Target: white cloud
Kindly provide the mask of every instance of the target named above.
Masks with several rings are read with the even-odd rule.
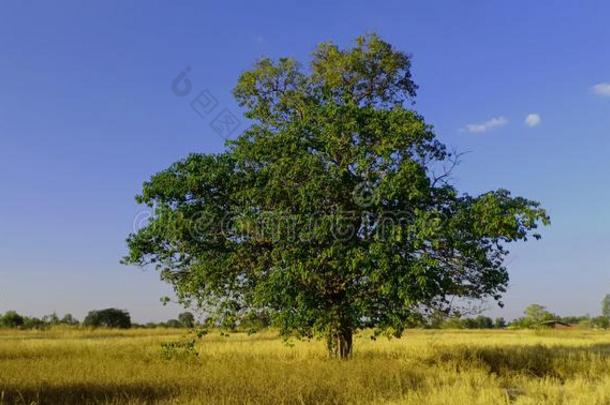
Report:
[[[534,127],[540,124],[541,122],[541,118],[539,114],[535,113],[531,113],[526,116],[525,120],[525,124],[529,127]]]
[[[598,95],[603,96],[610,96],[610,83],[606,82],[600,82],[602,83],[595,84],[592,88],[593,92]]]
[[[472,133],[484,133],[489,131],[495,128],[501,127],[507,124],[508,120],[502,116],[494,117],[482,123],[478,123],[468,124],[464,127],[466,131]]]

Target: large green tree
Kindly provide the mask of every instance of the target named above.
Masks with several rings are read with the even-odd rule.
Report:
[[[410,58],[375,35],[358,38],[353,48],[343,50],[331,43],[319,44],[306,68],[290,58],[262,59],[240,77],[234,93],[251,125],[220,154],[192,154],[146,181],[137,201],[153,208],[154,213],[148,225],[128,237],[129,254],[123,262],[145,266],[153,263],[160,271],[163,279],[174,285],[178,298],[189,305],[196,304],[230,322],[257,311],[267,311],[283,334],[325,335],[331,355],[345,358],[351,354],[353,332],[364,327],[399,335],[407,327],[433,311],[448,310],[453,299],[500,299],[508,283],[508,273],[503,263],[506,243],[525,239],[541,223],[548,223],[547,213],[537,203],[498,189],[479,196],[461,195],[450,183],[450,169],[457,159],[436,138],[431,126],[411,107],[417,88],[411,77]]]

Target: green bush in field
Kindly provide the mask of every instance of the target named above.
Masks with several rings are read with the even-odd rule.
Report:
[[[19,315],[16,311],[11,311],[6,312],[0,319],[0,326],[6,327],[13,328],[19,327],[23,325],[25,320],[23,316]]]
[[[107,309],[90,311],[83,322],[83,326],[92,327],[102,327],[125,328],[131,328],[131,319],[129,313],[126,311],[114,308],[109,308]]]

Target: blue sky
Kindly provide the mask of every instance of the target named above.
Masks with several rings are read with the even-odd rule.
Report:
[[[223,139],[210,126],[213,116],[200,117],[189,105],[189,97],[178,97],[171,92],[172,79],[188,65],[194,92],[206,90],[218,101],[218,108],[241,114],[230,93],[238,75],[261,56],[293,56],[305,62],[316,43],[330,39],[345,47],[358,35],[373,31],[413,56],[413,75],[420,87],[416,107],[434,127],[441,141],[461,151],[468,151],[454,177],[461,191],[478,193],[501,187],[542,202],[551,214],[553,225],[543,231],[544,240],[512,247],[508,262],[512,283],[501,311],[492,304],[490,314],[516,317],[528,303],[540,303],[561,314],[598,313],[602,296],[610,291],[610,191],[606,175],[610,169],[610,55],[606,48],[610,40],[610,4],[602,2],[479,1],[295,2],[177,2],[171,8],[168,2],[1,2],[0,11],[0,312],[10,309],[33,315],[70,312],[81,318],[89,309],[113,306],[128,309],[136,321],[161,320],[176,316],[180,308],[161,305],[158,298],[172,291],[153,273],[118,264],[126,250],[124,241],[140,211],[133,198],[146,178],[191,152],[217,152],[223,150]]]

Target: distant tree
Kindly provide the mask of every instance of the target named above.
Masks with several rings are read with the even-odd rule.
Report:
[[[602,301],[602,315],[610,319],[610,294],[607,294]]]
[[[503,317],[499,317],[495,319],[494,324],[494,328],[501,329],[505,328],[508,325]]]
[[[83,326],[94,327],[131,328],[131,319],[129,313],[126,311],[114,308],[109,308],[107,309],[90,311],[87,315],[83,322]]]
[[[537,304],[531,304],[525,308],[524,312],[525,316],[523,318],[517,319],[511,323],[511,327],[516,328],[536,328],[541,327],[544,322],[556,319],[559,320],[559,317],[548,311],[544,306]]]
[[[68,313],[61,318],[60,323],[68,325],[76,325],[80,322],[75,318],[74,318],[72,314]]]
[[[493,320],[486,316],[480,315],[474,318],[464,318],[460,320],[462,324],[463,328],[470,329],[489,329],[493,328]]]
[[[228,313],[223,316],[218,318],[216,322],[216,325],[221,329],[223,329],[227,331],[235,331],[238,325],[238,317],[231,313]]]
[[[591,320],[591,317],[588,315],[585,315],[581,316],[566,316],[560,317],[557,319],[564,323],[572,325],[583,324],[587,323],[585,322]]]
[[[581,329],[590,329],[594,327],[594,323],[592,319],[589,317],[585,317],[582,319],[577,323],[576,324],[577,327]]]
[[[450,317],[442,321],[438,327],[442,329],[464,329],[466,326],[464,320],[463,320],[458,317]]]
[[[524,313],[527,318],[535,322],[541,322],[553,319],[555,316],[547,310],[544,306],[537,304],[531,304],[525,308]]]
[[[190,328],[194,327],[195,323],[195,319],[194,315],[190,312],[184,312],[179,314],[178,319],[182,326],[187,327],[185,328]]]
[[[42,317],[42,321],[51,326],[60,324],[60,320],[58,316],[55,312],[51,313],[53,314],[45,315]]]
[[[605,316],[600,316],[593,318],[591,321],[593,327],[603,329],[608,329],[610,326],[610,318],[609,318]]]
[[[433,329],[445,328],[445,324],[448,322],[452,325],[455,325],[455,322],[450,321],[456,321],[460,323],[460,328],[463,328],[459,314],[453,314],[449,317],[446,312],[436,310],[431,313],[425,320],[420,320],[421,326],[426,328]],[[451,328],[449,325],[447,328]]]
[[[172,283],[180,301],[199,303],[208,310],[221,313],[222,323],[230,327],[251,310],[268,310],[284,336],[325,335],[330,356],[345,358],[351,354],[353,332],[363,328],[375,328],[375,332],[398,336],[410,325],[437,309],[449,311],[454,298],[466,300],[500,299],[509,281],[505,261],[507,243],[541,237],[534,229],[550,220],[538,202],[515,196],[502,189],[475,196],[460,194],[450,181],[450,172],[457,159],[437,138],[431,126],[412,107],[417,87],[412,78],[410,57],[375,35],[359,37],[353,47],[345,50],[326,42],[316,49],[308,69],[291,58],[263,59],[241,75],[233,92],[251,124],[222,154],[193,154],[147,180],[137,201],[155,208],[148,225],[128,237],[129,255],[123,259],[125,264],[156,265],[164,280]]]
[[[25,329],[44,329],[48,327],[48,326],[42,319],[35,317],[24,317],[24,322],[22,327]]]
[[[240,321],[239,325],[240,329],[246,330],[251,333],[257,332],[270,326],[271,324],[271,319],[269,313],[266,311],[252,311],[244,316]]]
[[[11,310],[6,312],[0,319],[0,325],[5,327],[12,328],[16,328],[22,326],[24,323],[24,317],[20,315],[15,311]]]
[[[180,328],[184,326],[179,320],[175,319],[169,319],[171,320],[166,321],[164,325],[165,327],[172,328]]]
[[[444,319],[440,325],[440,328],[445,329],[492,329],[494,326],[494,321],[489,317],[482,315],[480,315],[474,318],[462,318],[455,316],[449,317]]]
[[[494,323],[492,319],[492,318],[486,316],[480,315],[475,318],[476,325],[478,329],[491,329],[494,327]]]

